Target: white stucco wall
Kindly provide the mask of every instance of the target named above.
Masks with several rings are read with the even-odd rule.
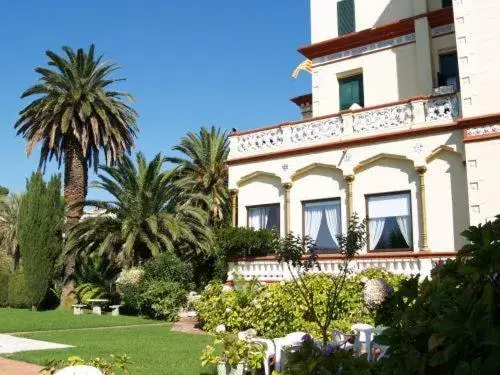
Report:
[[[428,169],[426,180],[428,204],[428,221],[429,243],[431,251],[455,251],[461,244],[456,234],[468,225],[467,185],[463,163],[463,147],[461,130],[447,133],[422,136],[415,136],[404,139],[361,145],[347,149],[345,156],[342,149],[335,149],[243,163],[229,166],[229,187],[239,189],[239,226],[245,226],[247,218],[246,206],[279,202],[281,206],[281,229],[283,234],[284,213],[283,194],[280,183],[293,181],[290,195],[291,201],[291,230],[296,233],[302,233],[302,201],[329,198],[341,198],[342,216],[343,229],[346,230],[346,183],[343,177],[355,173],[353,188],[353,208],[361,217],[365,217],[365,195],[410,190],[412,194],[413,237],[416,251],[420,246],[420,224],[418,218],[418,182],[415,166],[426,165]],[[260,175],[239,185],[240,180],[255,172],[274,173],[277,177]],[[362,169],[355,166],[383,153],[394,155],[380,158]],[[316,163],[330,165],[328,168],[321,166],[311,169],[297,177],[295,172]],[[437,150],[441,150],[440,146],[447,146],[443,152],[438,152],[428,163],[425,159]]]
[[[493,139],[479,142],[468,143],[465,145],[469,194],[471,224],[476,225],[492,219],[500,213],[500,198],[499,194],[500,178],[500,169],[499,165],[500,153],[500,139]]]

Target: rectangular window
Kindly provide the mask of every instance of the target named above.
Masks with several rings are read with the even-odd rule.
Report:
[[[453,86],[455,90],[459,90],[459,74],[457,54],[456,52],[440,55],[440,73],[438,73],[438,86]]]
[[[345,110],[350,108],[353,104],[357,104],[363,107],[364,103],[363,74],[353,76],[346,78],[339,78],[339,90],[340,106],[340,110]]]
[[[442,0],[442,6],[443,8],[452,6],[452,0]]]
[[[338,250],[339,248],[337,237],[341,232],[341,210],[340,199],[330,199],[303,203],[304,235],[310,237],[315,243],[318,250]]]
[[[337,3],[337,11],[338,33],[338,37],[355,31],[355,9],[354,0],[342,0]]]
[[[410,192],[378,195],[367,196],[368,236],[369,250],[412,249],[412,228],[411,211]]]
[[[248,218],[247,216],[248,227],[252,228],[256,230],[263,229],[268,229],[279,228],[279,214],[280,208],[279,204],[269,204],[271,205],[266,205],[247,207]]]

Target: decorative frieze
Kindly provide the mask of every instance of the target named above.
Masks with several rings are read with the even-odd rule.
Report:
[[[444,25],[436,27],[431,29],[431,35],[432,37],[436,37],[454,32],[455,31],[454,24],[446,24],[448,25]]]
[[[429,124],[439,121],[454,121],[459,115],[459,103],[456,94],[449,94],[424,99],[420,98],[404,103],[378,108],[350,111],[324,118],[285,124],[280,126],[231,136],[231,157],[263,153],[280,149],[295,148],[306,145],[350,138],[354,136],[359,137],[367,136],[377,132],[394,129],[407,129],[417,124]],[[470,132],[480,132],[484,133],[497,131],[499,125],[480,128],[475,128]]]
[[[469,136],[473,137],[478,136],[488,135],[496,133],[500,133],[500,124],[496,124],[492,125],[489,125],[471,128],[466,129],[466,135]]]
[[[450,96],[442,96],[434,98],[429,99],[426,104],[426,122],[440,121],[445,120],[453,120],[458,117],[459,113],[459,106],[458,99],[455,94]]]
[[[353,129],[354,133],[361,133],[409,126],[412,122],[413,118],[411,104],[406,104],[390,107],[386,107],[369,111],[357,113],[354,116],[354,120]]]
[[[341,135],[343,131],[343,123],[342,118],[338,117],[330,118],[301,124],[291,127],[291,141],[294,143],[298,143],[316,141],[330,138]]]

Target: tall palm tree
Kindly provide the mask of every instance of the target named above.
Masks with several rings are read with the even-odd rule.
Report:
[[[202,127],[198,133],[189,133],[181,139],[180,144],[173,147],[173,150],[180,152],[183,157],[172,157],[167,159],[177,165],[174,171],[177,185],[181,190],[203,195],[207,197],[208,201],[206,208],[210,215],[210,220],[212,225],[217,225],[228,216],[228,206],[227,171],[226,162],[229,151],[229,143],[227,133],[214,127],[209,130]]]
[[[0,250],[5,252],[12,257],[12,267],[13,271],[16,271],[19,265],[20,254],[19,247],[19,228],[18,224],[19,210],[21,199],[21,195],[12,195],[4,199],[0,199]]]
[[[74,253],[99,253],[107,256],[115,263],[125,267],[135,265],[164,251],[175,251],[179,243],[189,244],[193,249],[207,250],[211,240],[211,232],[206,223],[206,213],[198,207],[191,205],[191,198],[198,200],[202,198],[188,195],[183,199],[171,200],[173,186],[170,173],[161,171],[166,159],[159,153],[149,164],[142,154],[138,152],[135,165],[130,158],[126,157],[114,167],[102,167],[94,186],[103,190],[114,198],[109,201],[86,201],[88,205],[93,206],[105,213],[82,220],[73,230],[68,242],[68,249]]]
[[[133,99],[128,93],[112,90],[109,86],[120,80],[109,76],[118,68],[115,64],[103,61],[103,56],[95,57],[93,44],[86,53],[82,48],[75,51],[68,47],[62,47],[65,55],[61,56],[51,51],[46,52],[49,68],[38,67],[34,70],[41,76],[39,82],[25,91],[20,98],[37,97],[22,110],[15,126],[17,133],[27,139],[27,154],[31,154],[37,144],[41,145],[39,168],[43,167],[54,157],[60,164],[64,162],[64,194],[67,206],[66,222],[69,228],[77,223],[83,212],[83,204],[87,196],[88,173],[89,166],[93,166],[96,171],[99,164],[99,151],[103,151],[108,165],[112,165],[133,147],[135,136],[138,130],[136,124],[136,112],[123,101]],[[70,256],[65,263],[65,284],[62,297],[62,305],[70,304],[74,285],[74,276],[75,260]]]

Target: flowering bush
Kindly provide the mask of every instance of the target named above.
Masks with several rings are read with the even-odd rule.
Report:
[[[311,332],[315,337],[322,337],[315,325],[311,320],[308,309],[299,297],[297,290],[291,282],[274,283],[264,286],[256,285],[243,292],[237,281],[234,289],[227,289],[220,283],[213,283],[208,285],[195,306],[200,320],[205,330],[213,332],[218,325],[225,325],[228,331],[239,331],[251,328],[255,328],[260,335],[273,338],[284,336],[290,332],[299,331]],[[339,318],[331,324],[330,330],[337,329],[344,331],[349,331],[352,324],[360,322],[373,323],[374,315],[364,307],[362,277],[386,279],[392,287],[396,290],[403,277],[378,269],[369,269],[357,275],[348,278],[341,293],[342,308],[339,312]],[[331,278],[323,275],[312,275],[307,277],[313,293],[314,300],[321,306],[323,300],[328,297],[324,294],[325,284],[331,283]],[[318,313],[324,313],[319,307]],[[243,299],[242,293],[246,294]]]
[[[138,285],[141,281],[144,274],[144,270],[141,268],[137,267],[133,267],[131,268],[122,270],[117,280],[117,284]]]

